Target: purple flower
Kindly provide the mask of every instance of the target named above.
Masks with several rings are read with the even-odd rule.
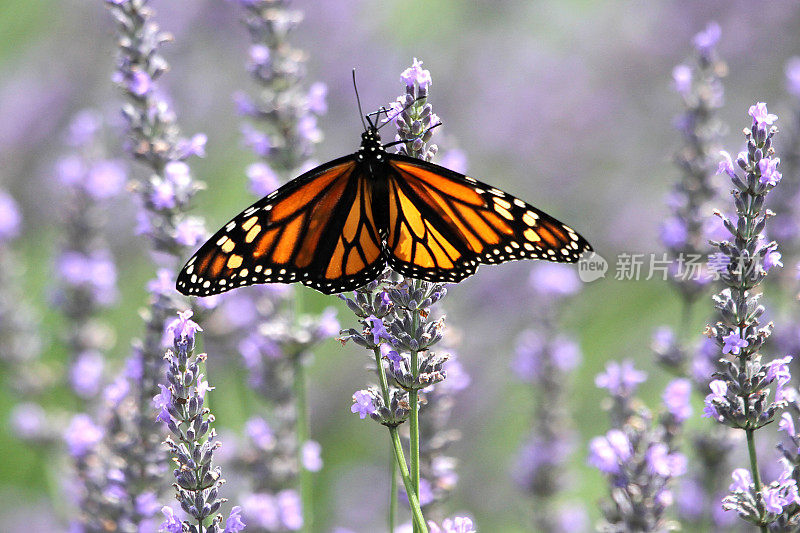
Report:
[[[183,139],[178,142],[177,148],[180,153],[182,158],[187,158],[193,155],[201,158],[206,156],[206,152],[205,148],[208,140],[206,135],[202,133],[194,134],[191,139]]]
[[[104,388],[103,395],[104,400],[109,406],[114,407],[118,406],[121,401],[127,396],[130,390],[130,382],[123,376],[119,376]]]
[[[474,527],[473,521],[467,517],[455,517],[443,520],[441,528],[435,523],[431,521],[428,522],[430,533],[476,533],[477,531]]]
[[[358,413],[362,420],[368,416],[376,412],[376,408],[373,404],[372,397],[369,391],[365,390],[359,390],[354,393],[353,398],[354,403],[351,407],[351,413]]]
[[[185,336],[190,339],[194,339],[195,332],[204,331],[200,326],[190,319],[194,313],[190,310],[186,310],[178,313],[178,318],[173,320],[167,327],[167,331],[179,340]]]
[[[414,58],[411,67],[408,68],[401,73],[401,79],[408,87],[412,87],[416,83],[420,89],[425,90],[432,84],[431,76],[429,71],[422,68],[422,61],[418,61],[418,59]]]
[[[762,491],[765,509],[770,513],[781,514],[784,506],[788,503],[781,493],[780,488],[769,487],[765,487]]]
[[[242,500],[242,508],[248,523],[267,530],[274,530],[280,528],[279,513],[275,499],[272,495],[265,493],[251,493]]]
[[[305,469],[312,472],[319,472],[323,466],[323,462],[321,456],[321,445],[317,442],[313,440],[308,440],[302,444],[301,452],[302,464]]]
[[[71,186],[79,186],[83,181],[87,171],[83,159],[77,155],[69,155],[62,158],[57,162],[55,170],[58,177],[58,181],[64,185]]]
[[[580,364],[582,356],[579,345],[572,339],[565,336],[559,335],[553,341],[550,347],[552,363],[563,372],[568,372],[573,370]]]
[[[159,532],[170,533],[183,533],[183,526],[180,520],[176,517],[173,509],[168,506],[164,506],[161,510],[165,518],[164,522],[160,524]]]
[[[471,378],[458,359],[451,353],[449,358],[444,365],[444,369],[447,374],[447,379],[438,385],[441,389],[450,394],[456,393],[466,389],[471,383]]]
[[[296,490],[287,489],[278,493],[276,499],[280,515],[280,519],[284,526],[291,531],[296,531],[302,529],[303,525],[303,520],[302,505],[300,497]]]
[[[672,73],[673,81],[673,85],[676,91],[682,96],[686,96],[690,93],[692,84],[693,75],[692,70],[689,66],[681,64],[674,67]]]
[[[667,444],[656,442],[647,449],[646,456],[646,461],[651,472],[666,477],[673,477],[682,475],[686,472],[687,458],[682,454],[675,452],[670,454]]]
[[[629,440],[625,433],[617,429],[612,429],[605,436],[592,438],[589,445],[590,451],[588,463],[603,472],[611,474],[618,474],[620,471],[620,464],[628,460],[632,454],[632,448]]]
[[[275,435],[268,423],[262,417],[252,417],[245,424],[245,433],[252,442],[258,447],[265,451],[273,448],[276,442]]]
[[[104,430],[99,426],[95,425],[91,418],[86,414],[79,414],[72,417],[70,422],[64,433],[64,438],[66,442],[70,453],[73,457],[80,458],[86,455],[104,436]]]
[[[635,369],[631,360],[625,360],[621,364],[614,361],[607,363],[605,372],[597,375],[595,379],[595,383],[597,387],[607,389],[612,395],[625,396],[632,394],[640,383],[643,383],[647,377],[646,373]]]
[[[16,203],[11,196],[0,190],[0,242],[16,237],[19,233],[21,222],[21,216]]]
[[[158,179],[153,182],[153,189],[150,196],[150,200],[154,207],[161,210],[174,208],[176,205],[175,189],[173,185],[170,181],[165,181]]]
[[[315,332],[318,337],[322,339],[325,339],[333,337],[339,334],[341,330],[341,326],[337,316],[338,314],[336,309],[332,307],[327,307],[321,314],[317,323]]]
[[[714,400],[718,401],[727,402],[726,396],[727,392],[727,383],[722,380],[714,380],[709,383],[709,387],[712,392],[705,397],[705,406],[703,416],[716,419],[719,421],[723,420],[721,416],[714,405]]]
[[[541,262],[532,267],[529,282],[534,289],[539,293],[546,296],[554,296],[558,297],[571,295],[576,293],[580,290],[581,284],[575,269],[569,266],[563,264],[546,262]]]
[[[787,91],[796,97],[800,97],[800,57],[791,57],[787,63],[785,68],[785,72],[787,80]]]
[[[691,416],[692,410],[690,401],[692,388],[691,383],[688,379],[679,378],[672,381],[668,384],[662,396],[663,401],[669,413],[679,422],[683,422]]]
[[[205,239],[207,234],[205,229],[203,220],[196,217],[189,217],[179,222],[175,230],[175,240],[182,245],[189,247],[193,247]]]
[[[137,512],[144,516],[154,516],[160,508],[160,505],[156,493],[152,491],[146,491],[136,496],[135,505]]]
[[[182,161],[169,161],[164,168],[164,175],[167,180],[174,185],[176,189],[184,189],[191,184],[191,171],[189,165]]]
[[[693,44],[698,51],[699,52],[704,55],[708,55],[718,42],[721,35],[721,29],[718,23],[711,21],[704,30],[694,36],[693,40]]]
[[[242,519],[241,516],[242,506],[234,506],[232,509],[230,514],[226,521],[226,525],[225,529],[223,533],[236,533],[240,532],[244,530],[246,525]]]
[[[373,340],[373,344],[379,344],[382,338],[390,342],[394,341],[392,337],[385,328],[382,320],[370,314],[365,320],[370,330]]]
[[[688,231],[684,221],[676,217],[670,217],[662,223],[660,235],[661,241],[669,248],[678,249],[684,247],[688,238]]]
[[[701,483],[695,478],[688,478],[683,480],[677,495],[677,504],[681,515],[694,521],[702,517],[706,510],[707,502],[707,495],[705,490]]]
[[[731,492],[739,491],[748,492],[753,482],[751,474],[749,470],[744,468],[737,468],[732,473],[733,483],[728,487]]]
[[[782,179],[782,175],[776,168],[780,161],[778,158],[762,158],[758,163],[758,167],[761,174],[759,179],[760,183],[775,186]]]
[[[741,337],[738,331],[732,331],[727,335],[723,337],[723,341],[722,354],[729,354],[738,355],[742,348],[746,348],[748,346],[748,342]]]
[[[299,118],[297,125],[297,130],[300,137],[311,143],[316,143],[320,142],[322,138],[322,134],[318,127],[317,117],[312,114],[305,114]]]
[[[781,261],[781,253],[777,251],[777,245],[771,245],[767,250],[764,256],[764,260],[763,265],[764,271],[767,272],[772,268],[776,266],[779,267],[783,267],[783,263]]]
[[[269,155],[273,145],[268,135],[256,129],[252,125],[246,124],[241,127],[243,137],[243,141],[245,145],[253,150],[259,157],[266,157]]]
[[[251,192],[257,196],[266,196],[278,188],[280,183],[277,175],[268,164],[259,162],[251,164],[247,167],[246,174],[249,180],[250,188]]]
[[[233,100],[238,114],[244,116],[255,115],[258,111],[258,110],[253,101],[248,95],[240,91],[233,94]]]
[[[730,153],[726,151],[722,150],[719,154],[724,158],[719,162],[716,174],[726,173],[732,178],[736,177],[735,171]]]
[[[326,99],[328,91],[328,88],[326,84],[322,82],[314,82],[309,88],[307,97],[307,101],[309,110],[317,115],[324,115],[327,111],[327,104]]]
[[[206,392],[213,390],[217,387],[209,386],[207,381],[203,380],[204,376],[203,372],[197,375],[196,386],[196,392],[198,396],[203,400]]]
[[[390,363],[392,372],[399,373],[402,369],[402,364],[404,359],[397,351],[392,349],[390,345],[386,343],[382,343],[380,346],[382,357],[387,359]]]
[[[147,73],[140,70],[134,70],[127,81],[127,87],[130,92],[137,96],[143,96],[147,94],[152,87],[152,81],[150,77]]]
[[[541,370],[541,355],[544,344],[544,339],[539,332],[532,330],[526,330],[520,336],[517,342],[514,358],[511,363],[511,367],[515,374],[521,379],[525,381],[532,381],[538,378]]]
[[[766,103],[759,102],[749,108],[748,114],[753,118],[754,124],[760,127],[764,127],[766,125],[771,125],[778,119],[777,115],[768,113],[767,107]]]
[[[157,275],[156,279],[148,281],[147,286],[147,290],[154,295],[167,295],[175,292],[175,283],[173,279],[173,271],[166,268],[161,268],[157,271]]]
[[[78,355],[70,370],[70,381],[73,389],[81,398],[89,398],[96,395],[99,392],[104,368],[104,358],[102,354],[95,350],[87,350]]]
[[[68,128],[67,143],[73,146],[83,146],[89,143],[98,132],[102,126],[103,120],[101,115],[95,109],[84,109],[76,114],[70,123]]]
[[[778,425],[779,431],[785,431],[790,437],[794,437],[797,435],[793,418],[791,414],[787,412],[783,412],[780,421]]]
[[[95,199],[105,199],[110,198],[118,194],[122,189],[127,179],[126,169],[120,161],[114,160],[102,160],[94,164],[88,172],[84,186],[87,193]]]
[[[158,384],[161,392],[159,394],[153,397],[153,405],[159,412],[156,420],[166,424],[172,419],[168,409],[172,400],[171,390],[162,384]]]
[[[47,423],[46,412],[40,405],[30,402],[24,402],[14,406],[11,411],[9,424],[14,434],[22,439],[33,439],[41,436],[46,427]]]
[[[268,47],[262,44],[255,44],[250,46],[249,53],[249,58],[252,64],[258,67],[267,65],[270,59],[270,51]]]
[[[784,398],[783,387],[790,382],[791,378],[790,370],[788,366],[792,359],[793,359],[791,355],[771,361],[767,366],[767,374],[766,378],[767,382],[777,381],[775,400],[781,402]]]

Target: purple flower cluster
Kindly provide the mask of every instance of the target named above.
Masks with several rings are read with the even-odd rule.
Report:
[[[513,477],[519,486],[536,502],[532,515],[533,528],[544,533],[563,531],[562,518],[566,510],[586,521],[585,511],[573,502],[567,506],[556,503],[566,487],[569,476],[567,464],[575,447],[575,438],[572,420],[567,407],[571,374],[581,362],[581,351],[576,341],[562,334],[553,333],[558,331],[557,317],[567,298],[580,290],[581,284],[574,267],[553,263],[539,263],[532,268],[530,282],[541,304],[529,321],[536,326],[526,330],[519,336],[512,368],[517,377],[530,386],[530,393],[534,399],[533,421],[530,434],[519,450],[513,472]]]
[[[790,355],[763,364],[760,352],[772,332],[772,323],[760,327],[760,320],[766,311],[759,301],[760,294],[754,291],[780,259],[775,241],[768,242],[764,235],[767,220],[773,213],[765,207],[766,197],[781,180],[781,174],[777,169],[779,160],[775,158],[772,138],[777,131],[774,123],[778,117],[768,112],[766,104],[758,103],[750,107],[751,127],[744,130],[748,148],[736,157],[735,167],[730,156],[725,151],[718,172],[729,176],[734,187],[732,193],[736,210],[735,220],[716,212],[730,234],[729,239],[711,242],[729,260],[720,277],[725,287],[713,298],[720,319],[706,330],[707,336],[715,341],[721,352],[721,370],[715,373],[709,387],[711,391],[706,397],[704,415],[730,427],[745,430],[751,467],[748,481],[732,485],[731,493],[724,501],[724,508],[736,510],[740,517],[766,530],[767,526],[777,521],[782,513],[776,511],[778,499],[786,497],[787,492],[761,482],[754,437],[755,431],[773,421],[779,409],[786,405],[787,386],[791,378],[789,370]],[[741,469],[737,469],[737,478],[744,479]]]
[[[663,396],[665,412],[656,418],[634,395],[639,384],[646,380],[646,375],[627,362],[620,365],[612,362],[607,365],[605,373],[598,375],[596,381],[597,385],[608,390],[612,398],[610,411],[613,428],[603,436],[596,437],[590,441],[588,463],[607,475],[611,499],[601,504],[604,520],[600,530],[617,531],[667,531],[671,526],[664,513],[673,504],[672,483],[675,478],[683,475],[687,469],[687,457],[676,449],[676,440],[681,432],[683,423],[691,413],[690,398],[690,382],[679,378],[668,385]]]
[[[724,102],[724,89],[722,84],[727,68],[716,52],[716,46],[722,34],[718,23],[712,22],[693,38],[694,58],[692,63],[677,65],[673,71],[674,88],[682,98],[685,109],[676,121],[683,143],[675,155],[675,161],[681,172],[680,178],[669,194],[667,202],[670,214],[661,227],[661,240],[673,262],[671,281],[683,300],[683,325],[687,321],[694,303],[706,291],[711,278],[703,262],[711,251],[708,242],[714,229],[705,216],[710,204],[717,196],[717,187],[714,182],[714,173],[722,134],[726,128],[716,114]],[[694,348],[682,345],[674,335],[669,342],[662,342],[667,330],[660,330],[662,338],[653,341],[659,363],[679,373],[686,374],[692,362]]]
[[[681,173],[681,178],[670,193],[668,203],[671,213],[661,227],[661,239],[673,259],[697,256],[705,257],[709,250],[707,243],[708,229],[704,214],[709,202],[716,197],[716,188],[713,182],[714,162],[724,127],[715,112],[724,104],[724,92],[721,79],[725,76],[727,68],[716,52],[716,46],[720,37],[720,27],[712,21],[706,29],[694,37],[695,59],[692,65],[680,64],[673,71],[674,87],[683,100],[685,109],[677,120],[677,126],[683,137],[683,145],[674,156]],[[685,270],[689,265],[676,263],[672,279],[683,298],[690,306],[704,291],[710,279],[707,275],[687,276]]]
[[[306,73],[305,54],[288,43],[288,36],[304,18],[302,12],[290,9],[290,0],[237,0],[244,10],[244,23],[248,30],[252,43],[249,50],[247,67],[259,87],[259,95],[256,100],[243,93],[236,93],[235,99],[239,112],[252,120],[242,128],[245,144],[263,159],[269,162],[269,166],[257,163],[248,170],[252,191],[261,196],[270,192],[269,187],[277,184],[272,169],[292,175],[300,174],[313,152],[314,146],[322,140],[322,134],[317,125],[317,118],[327,111],[326,97],[328,88],[322,83],[314,83],[306,90],[303,83]]]
[[[219,497],[219,489],[225,483],[221,476],[221,469],[213,463],[213,453],[221,445],[212,426],[214,419],[208,408],[204,406],[206,393],[214,389],[204,378],[199,365],[207,359],[204,353],[194,357],[195,334],[203,329],[191,319],[193,311],[184,311],[167,327],[173,336],[173,348],[167,351],[165,358],[168,366],[166,374],[167,386],[160,385],[161,393],[154,398],[154,403],[160,410],[157,419],[165,424],[171,433],[165,442],[177,466],[174,471],[176,498],[188,518],[180,522],[168,507],[162,509],[166,519],[161,525],[161,530],[170,533],[188,532],[193,533],[235,533],[244,530],[244,524],[240,518],[241,508],[234,506],[224,528],[222,524],[223,516],[217,512],[226,499]]]
[[[405,489],[404,495],[415,515],[414,531],[425,531],[421,509],[431,512],[431,506],[443,502],[454,488],[458,478],[455,458],[446,455],[448,447],[460,437],[446,427],[456,400],[454,394],[468,387],[470,379],[454,356],[432,352],[431,348],[442,339],[444,320],[436,317],[441,311],[441,300],[446,294],[445,286],[405,279],[397,283],[387,272],[381,278],[354,292],[352,298],[342,297],[348,307],[361,321],[362,330],[350,329],[342,331],[342,341],[350,340],[372,351],[375,361],[379,386],[357,391],[354,395],[351,410],[363,419],[368,416],[389,428]],[[431,81],[430,72],[421,68],[421,62],[416,60],[401,76],[407,92],[389,107],[386,120],[396,120],[399,139],[405,140],[397,151],[428,160],[436,154],[436,146],[428,146],[432,118],[439,122],[425,101]],[[429,522],[430,531],[473,531],[471,519],[445,520],[441,527]],[[409,447],[410,465],[406,464],[405,455],[400,445],[397,427],[408,420],[410,428]],[[393,510],[388,521],[392,530],[395,517]],[[430,311],[435,304],[437,308],[437,315]],[[421,442],[420,433],[426,437]]]
[[[300,297],[291,288],[276,285],[229,298],[222,305],[223,311],[231,309],[236,318],[228,321],[243,335],[237,346],[249,374],[249,385],[270,404],[269,426],[272,442],[271,446],[261,446],[248,434],[248,446],[236,460],[251,481],[251,488],[260,498],[243,500],[243,513],[265,531],[296,530],[313,526],[310,473],[321,469],[319,444],[309,438],[305,390],[305,368],[314,346],[338,333],[340,328],[333,309],[327,309],[319,316],[297,315],[292,298]],[[246,169],[251,192],[260,197],[273,192],[281,183],[315,166],[310,159],[316,144],[323,139],[316,120],[327,111],[325,85],[317,82],[306,88],[305,53],[291,45],[289,35],[303,19],[302,12],[290,8],[290,2],[285,0],[236,0],[243,12],[243,22],[251,39],[246,66],[257,87],[257,98],[238,91],[234,96],[238,111],[245,119],[242,131],[245,143],[259,159]]]
[[[162,481],[166,463],[162,442],[162,427],[151,413],[151,401],[163,376],[163,344],[167,322],[178,307],[185,307],[176,291],[164,287],[170,284],[170,270],[161,270],[158,281],[149,283],[150,304],[144,316],[146,331],[143,339],[134,341],[134,348],[124,370],[104,389],[101,416],[104,433],[102,440],[75,463],[81,486],[79,497],[80,514],[75,527],[87,530],[154,530],[159,499],[165,488]],[[106,4],[116,23],[119,49],[113,79],[127,97],[121,109],[127,135],[126,150],[146,166],[147,178],[134,176],[130,186],[142,203],[137,231],[146,234],[157,259],[175,262],[184,255],[187,241],[184,227],[191,218],[185,214],[199,185],[191,179],[185,160],[191,156],[203,154],[204,135],[183,139],[167,100],[156,90],[156,81],[168,68],[158,49],[170,36],[160,31],[154,20],[148,0],[107,0]],[[109,164],[83,168],[76,159],[68,159],[58,167],[63,181],[93,201],[107,197],[122,180]],[[73,283],[108,283],[113,277],[101,254],[69,255],[63,265],[66,276]],[[90,140],[96,120],[85,114],[73,122],[68,141],[77,146]],[[72,374],[84,379],[96,370],[98,357],[91,355],[79,357],[80,368]]]
[[[104,157],[106,151],[102,141],[103,117],[95,110],[83,110],[76,115],[69,126],[67,140],[74,151],[61,159],[56,166],[56,174],[65,195],[62,244],[56,260],[58,279],[55,302],[65,315],[67,322],[65,334],[71,353],[70,383],[76,394],[85,399],[94,398],[100,391],[104,365],[103,353],[109,348],[103,324],[97,315],[116,301],[116,269],[104,231],[109,200],[120,193],[127,178],[127,171],[122,162]]]
[[[429,71],[422,68],[422,62],[414,58],[412,65],[401,74],[401,81],[405,82],[406,90],[405,94],[389,104],[384,122],[394,122],[397,128],[395,141],[403,141],[397,148],[398,153],[425,160],[430,162],[438,151],[438,146],[434,144],[429,144],[435,128],[441,124],[439,117],[432,111],[432,107],[427,101],[429,87],[433,82]]]

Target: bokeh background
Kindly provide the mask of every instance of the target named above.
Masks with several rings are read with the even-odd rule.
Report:
[[[730,66],[721,118],[731,126],[725,145],[737,151],[749,104],[764,100],[779,116],[791,106],[784,87],[784,63],[800,51],[800,6],[794,0],[616,2],[584,0],[461,2],[454,0],[375,2],[356,0],[297,0],[293,5],[306,15],[291,41],[308,53],[308,80],[328,84],[328,112],[318,123],[325,136],[314,157],[321,162],[354,150],[361,127],[349,75],[356,66],[364,110],[386,104],[404,91],[398,75],[417,56],[432,73],[431,102],[444,124],[437,134],[441,146],[464,150],[470,174],[526,199],[577,228],[610,261],[621,252],[661,252],[657,227],[667,212],[663,198],[679,174],[671,159],[681,140],[672,124],[683,104],[671,86],[671,69],[691,54],[691,37],[714,19],[723,29],[718,51]],[[100,1],[4,0],[0,5],[0,183],[21,205],[24,232],[15,245],[24,265],[24,291],[40,317],[46,360],[57,364],[65,358],[59,313],[52,308],[53,252],[58,242],[62,191],[54,177],[54,164],[65,151],[64,131],[75,112],[91,106],[113,117],[122,98],[110,81],[115,51],[112,20]],[[459,397],[452,424],[464,434],[453,450],[461,479],[448,508],[473,516],[482,532],[529,531],[524,519],[530,503],[509,478],[514,456],[527,431],[531,402],[529,390],[510,375],[515,338],[539,302],[528,284],[530,262],[482,268],[477,275],[450,289],[447,322],[459,337],[458,354],[473,382]],[[207,158],[193,162],[193,171],[209,188],[198,195],[196,209],[214,229],[250,202],[243,168],[254,158],[243,146],[232,93],[253,88],[244,66],[249,41],[233,1],[154,1],[160,26],[175,36],[163,50],[172,70],[161,79],[185,133],[203,132],[208,135]],[[579,433],[570,498],[584,502],[592,522],[600,516],[595,504],[606,492],[603,476],[585,465],[586,442],[608,428],[594,377],[610,359],[632,358],[650,377],[640,395],[653,406],[670,376],[654,364],[649,341],[656,326],[678,322],[679,300],[661,280],[616,282],[612,266],[606,278],[586,285],[558,320],[579,338],[583,355],[569,403]],[[383,428],[350,415],[351,394],[370,380],[362,351],[331,340],[317,350],[309,375],[312,437],[321,442],[325,467],[316,477],[315,497],[318,532],[344,525],[359,532],[380,530],[389,455]],[[17,440],[5,422],[0,431],[0,523],[65,524],[57,496],[69,469],[65,459],[45,455]],[[145,282],[154,275],[143,240],[133,235],[134,208],[124,197],[115,202],[110,230],[118,270],[120,300],[107,314],[117,333],[108,368],[119,365],[142,328],[137,310],[146,303]],[[234,364],[212,364],[213,406],[219,427],[238,431],[249,414],[242,410],[241,377]],[[343,328],[356,325],[339,301],[302,288],[308,309],[339,306]],[[16,398],[5,389],[0,392],[0,419],[6,421]],[[63,406],[73,401],[67,391],[56,390],[48,401]],[[238,363],[237,354],[212,352],[208,358]],[[692,323],[699,336],[705,319],[698,314]],[[695,412],[692,424],[709,424]]]

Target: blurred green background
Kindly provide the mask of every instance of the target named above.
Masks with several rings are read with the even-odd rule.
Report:
[[[787,58],[800,53],[800,6],[797,2],[691,1],[616,2],[583,0],[527,2],[297,0],[293,6],[306,14],[292,42],[308,53],[309,80],[329,85],[329,113],[319,121],[325,136],[314,157],[322,162],[355,149],[361,127],[350,82],[351,68],[357,67],[364,110],[377,108],[403,92],[399,74],[417,56],[432,73],[431,103],[445,125],[437,133],[440,146],[465,150],[470,174],[526,199],[579,229],[612,265],[606,279],[591,283],[569,304],[559,321],[580,339],[584,359],[576,375],[570,405],[580,436],[568,498],[583,501],[593,522],[599,516],[595,502],[606,494],[602,476],[585,465],[586,441],[608,429],[594,377],[611,360],[630,358],[650,376],[640,395],[653,407],[670,376],[653,364],[649,338],[656,326],[678,322],[679,301],[666,282],[614,280],[613,259],[621,252],[661,253],[657,226],[667,211],[662,200],[679,173],[670,160],[681,139],[671,124],[682,103],[671,87],[671,69],[690,55],[691,37],[713,19],[723,28],[719,51],[730,67],[721,117],[731,126],[726,149],[738,150],[749,104],[764,100],[779,115],[789,109],[782,73]],[[57,363],[67,356],[60,339],[61,320],[51,306],[53,251],[59,238],[60,189],[54,179],[53,164],[64,151],[63,130],[75,112],[91,106],[113,116],[121,98],[110,82],[115,50],[112,21],[100,1],[2,0],[0,14],[0,186],[13,194],[23,209],[24,234],[17,244],[25,269],[25,291],[41,315],[47,360]],[[515,453],[528,430],[531,394],[509,371],[515,338],[539,303],[528,286],[529,262],[482,268],[479,274],[452,288],[446,301],[448,323],[461,337],[457,351],[473,382],[459,398],[452,424],[464,434],[452,453],[459,459],[460,483],[448,508],[473,515],[482,532],[527,532],[525,517],[530,503],[508,477]],[[233,1],[154,1],[160,26],[176,38],[162,50],[172,69],[162,80],[185,134],[208,134],[207,158],[193,162],[193,172],[209,186],[197,196],[197,211],[214,229],[250,202],[243,168],[255,159],[242,145],[231,93],[254,88],[244,66],[248,39]],[[322,444],[325,467],[315,478],[319,532],[341,525],[365,532],[380,521],[389,451],[384,429],[349,414],[352,393],[371,380],[362,350],[332,340],[318,349],[309,374],[312,437]],[[10,524],[35,508],[49,508],[48,497],[68,484],[68,466],[63,458],[46,457],[15,439],[4,422],[0,438],[0,524]],[[143,286],[154,275],[143,241],[132,236],[133,208],[122,199],[112,225],[120,288],[119,304],[106,315],[118,331],[112,358],[119,364],[142,329],[137,310],[147,301]],[[244,385],[232,365],[212,365],[213,405],[219,427],[238,429],[250,414],[242,411]],[[343,328],[356,325],[339,300],[302,288],[307,309],[338,306]],[[691,325],[699,336],[711,304],[700,304]],[[16,398],[0,390],[0,418],[5,419]],[[51,398],[51,406],[78,407],[65,390]],[[208,358],[238,361],[238,355],[210,353]],[[691,423],[702,426],[698,407]]]

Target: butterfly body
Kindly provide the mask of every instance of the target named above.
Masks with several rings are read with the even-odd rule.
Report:
[[[431,163],[386,151],[377,129],[371,126],[363,135],[358,151],[310,170],[247,208],[222,228],[189,260],[178,276],[177,289],[185,295],[206,296],[250,284],[300,282],[326,294],[353,290],[377,278],[387,266],[406,276],[437,282],[457,282],[473,274],[479,264],[530,258],[572,263],[592,247],[575,231],[532,206],[492,186]]]

